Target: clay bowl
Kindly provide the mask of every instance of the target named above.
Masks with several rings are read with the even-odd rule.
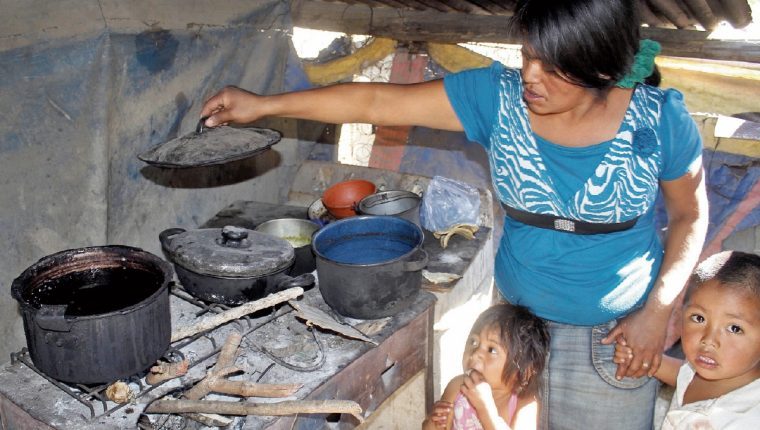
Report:
[[[354,216],[356,215],[356,206],[363,198],[376,192],[376,186],[371,182],[366,180],[356,179],[339,182],[326,189],[322,196],[322,202],[328,212],[338,219]]]

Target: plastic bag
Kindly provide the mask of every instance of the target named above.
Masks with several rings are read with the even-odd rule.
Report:
[[[457,224],[478,224],[480,209],[480,195],[477,189],[465,183],[436,175],[429,184],[426,192],[423,196],[420,214],[420,219],[423,227],[430,231],[443,231]]]

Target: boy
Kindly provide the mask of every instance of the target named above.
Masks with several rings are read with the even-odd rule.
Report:
[[[684,304],[681,344],[686,361],[663,355],[662,364],[653,375],[668,385],[677,387],[662,427],[663,430],[680,429],[741,429],[757,428],[760,424],[760,333],[760,256],[736,251],[726,251],[711,256],[698,266],[691,278]],[[631,350],[621,337],[616,344],[615,363],[632,360]]]

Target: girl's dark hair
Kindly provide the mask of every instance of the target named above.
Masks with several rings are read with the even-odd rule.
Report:
[[[492,306],[485,310],[477,319],[473,325],[471,332],[476,333],[488,327],[494,327],[499,329],[501,340],[507,350],[507,359],[502,375],[502,379],[505,383],[509,382],[511,375],[517,374],[518,393],[522,394],[536,394],[540,385],[541,376],[547,361],[549,349],[549,332],[544,321],[536,316],[525,307],[506,303],[502,303]]]
[[[512,20],[513,29],[517,30],[523,41],[544,64],[552,66],[560,71],[574,83],[582,86],[604,90],[610,88],[628,73],[639,46],[639,30],[640,22],[636,3],[632,0],[518,0]]]
[[[687,303],[694,291],[707,281],[715,280],[725,287],[744,289],[760,299],[760,255],[738,251],[724,251],[712,255],[698,265],[691,277],[685,299]]]

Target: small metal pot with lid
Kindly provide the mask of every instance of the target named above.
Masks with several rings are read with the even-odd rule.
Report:
[[[168,259],[173,262],[179,281],[188,293],[204,301],[232,305],[237,305],[261,298],[271,293],[294,287],[308,287],[314,285],[315,279],[312,274],[305,274],[295,277],[286,275],[295,261],[294,248],[285,240],[271,235],[233,226],[226,226],[222,229],[216,228],[200,229],[187,231],[180,228],[167,229],[160,233],[159,239]]]

